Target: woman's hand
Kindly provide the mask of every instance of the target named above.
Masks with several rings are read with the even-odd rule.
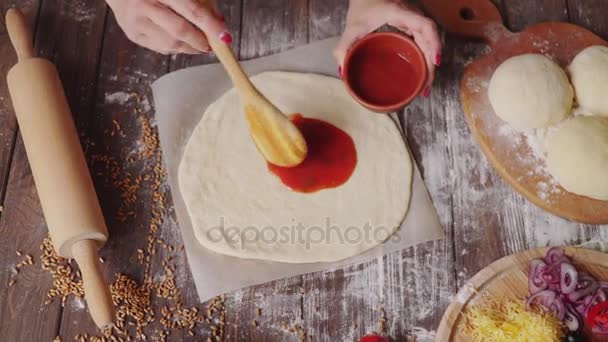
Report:
[[[427,63],[428,79],[423,95],[427,97],[430,93],[430,87],[434,78],[435,67],[441,64],[441,43],[437,28],[434,22],[422,14],[417,8],[406,5],[397,0],[350,0],[350,7],[347,16],[345,30],[342,37],[335,50],[334,54],[339,64],[339,71],[341,75],[343,59],[351,45],[358,39],[386,24],[396,27],[412,37],[423,52]]]
[[[163,54],[173,54],[180,53],[197,54],[211,51],[204,33],[216,36],[227,44],[231,44],[232,38],[226,27],[223,17],[219,11],[216,0],[206,0],[206,6],[199,0],[106,0],[113,11],[119,24],[129,39],[135,43]]]

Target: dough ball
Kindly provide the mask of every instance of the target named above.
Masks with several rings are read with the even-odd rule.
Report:
[[[548,165],[550,173],[554,176],[565,189],[573,193],[600,200],[608,200],[608,118],[588,116],[578,116],[566,122],[553,134],[548,139]]]
[[[608,47],[600,46],[593,46],[584,50],[577,55],[568,68],[575,91],[578,104],[589,111],[596,115],[608,116]]]
[[[508,59],[497,68],[491,79],[489,87],[489,99],[494,110],[499,117],[517,129],[543,128],[558,123],[571,113],[573,101],[573,90],[563,69],[550,59],[542,55],[536,54],[525,54]]]

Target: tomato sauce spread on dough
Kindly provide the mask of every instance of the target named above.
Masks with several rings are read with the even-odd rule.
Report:
[[[357,155],[353,139],[346,132],[331,124],[321,120],[304,117],[300,114],[294,114],[290,118],[303,135],[306,141],[308,149],[307,156],[303,162],[297,166],[289,168],[268,163],[269,170],[280,178],[282,183],[294,191],[304,193],[312,193],[323,189],[334,188],[343,184],[351,177],[357,163]]]

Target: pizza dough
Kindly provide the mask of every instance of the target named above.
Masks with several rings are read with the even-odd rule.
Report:
[[[576,97],[578,104],[595,115],[608,116],[608,47],[602,46],[593,46],[587,48],[577,55],[568,68],[572,83],[575,89]]]
[[[350,179],[340,187],[322,190],[311,194],[293,192],[282,184],[278,177],[268,171],[266,163],[251,140],[241,102],[235,90],[230,90],[209,107],[194,130],[185,150],[178,172],[179,183],[198,241],[207,248],[219,253],[237,257],[295,263],[335,261],[359,254],[382,243],[398,229],[408,210],[412,183],[412,162],[402,136],[396,125],[388,116],[375,114],[358,105],[349,95],[339,80],[319,75],[276,72],[271,72],[252,77],[254,84],[285,113],[301,113],[306,117],[322,119],[347,132],[354,140],[357,152],[358,163]]]
[[[573,102],[573,90],[566,74],[559,65],[543,55],[535,54],[526,54],[510,58],[501,64],[494,73],[489,83],[489,99],[494,110],[499,117],[517,129],[526,129],[546,127],[560,122],[570,114]]]
[[[608,200],[608,118],[588,116],[577,116],[561,125],[557,131],[549,137],[548,146],[548,167],[550,172],[565,189],[573,193],[600,200]]]

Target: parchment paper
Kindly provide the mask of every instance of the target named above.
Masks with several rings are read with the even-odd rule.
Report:
[[[338,268],[344,265],[362,263],[422,242],[444,238],[444,233],[417,166],[414,173],[411,204],[408,214],[397,234],[400,236],[399,242],[387,242],[361,255],[337,262],[327,263],[292,264],[242,259],[217,254],[201,246],[195,238],[191,222],[178,185],[178,167],[186,144],[194,128],[201,118],[207,107],[232,86],[228,77],[221,65],[215,64],[185,69],[168,74],[154,82],[152,86],[161,145],[178,221],[181,229],[187,255],[200,300],[205,301],[221,294],[245,287],[301,274]],[[330,53],[338,40],[334,38],[314,43],[275,55],[244,62],[243,66],[250,76],[266,71],[279,71],[312,72],[336,77],[336,64]]]

